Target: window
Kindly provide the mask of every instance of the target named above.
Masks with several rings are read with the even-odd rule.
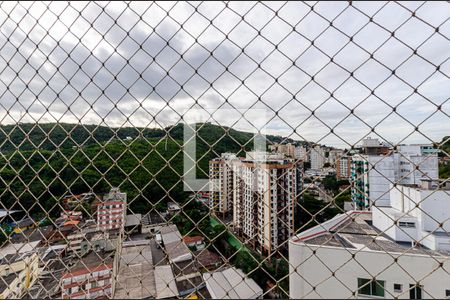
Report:
[[[410,285],[410,293],[409,298],[412,299],[422,299],[422,286],[411,284]]]
[[[384,297],[385,293],[384,290],[384,286],[385,282],[380,280],[375,280],[358,278],[358,293],[361,295]]]
[[[394,292],[400,293],[401,291],[402,293],[402,284],[394,284]]]
[[[413,222],[403,222],[399,221],[398,224],[399,227],[406,228],[415,228],[415,223]]]
[[[450,290],[447,290],[446,289],[445,294],[446,299],[450,299]]]

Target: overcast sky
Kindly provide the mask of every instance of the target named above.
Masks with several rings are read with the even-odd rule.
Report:
[[[366,136],[379,136],[394,143],[440,141],[444,135],[450,135],[450,40],[450,4],[443,2],[352,2],[307,2],[224,3],[174,2],[90,3],[86,2],[20,3],[3,2],[0,6],[1,33],[0,38],[0,124],[23,122],[62,122],[124,126],[166,126],[181,121],[206,121],[209,114],[220,124],[246,130],[261,126],[268,119],[266,132],[342,147],[357,143]]]

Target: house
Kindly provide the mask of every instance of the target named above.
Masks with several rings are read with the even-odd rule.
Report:
[[[183,241],[180,233],[175,225],[171,225],[167,226],[161,227],[160,232],[165,251],[168,257],[169,263],[175,263],[184,261],[192,259],[192,254],[189,249]]]
[[[32,218],[28,217],[25,218],[15,222],[12,225],[14,234],[15,233],[20,233],[28,229],[31,229],[37,227],[38,225]]]
[[[181,211],[181,208],[178,203],[172,201],[167,203],[167,212],[169,215],[173,215]]]
[[[207,249],[205,249],[194,252],[194,256],[197,263],[198,269],[203,270],[210,271],[215,269],[222,265],[223,261],[219,255]]]
[[[19,233],[14,234],[11,238],[10,236],[10,242],[15,244],[19,243],[34,242],[39,241],[41,246],[47,244],[51,235],[53,230],[53,226],[52,225],[48,225],[48,226],[39,227],[30,229],[27,229]]]
[[[201,250],[205,248],[204,239],[204,237],[200,236],[195,236],[191,237],[189,236],[185,236],[187,237],[183,237],[183,241],[188,247],[193,248],[196,250]]]

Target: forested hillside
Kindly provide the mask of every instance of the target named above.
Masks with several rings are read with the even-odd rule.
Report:
[[[60,212],[58,201],[68,192],[75,194],[91,191],[103,194],[113,186],[117,186],[128,193],[131,210],[140,211],[151,209],[158,202],[163,203],[170,199],[181,201],[186,198],[183,188],[182,178],[183,172],[183,125],[178,125],[164,129],[122,128],[118,129],[92,126],[64,124],[21,124],[17,126],[1,126],[0,143],[3,155],[0,159],[0,197],[4,207],[31,210],[37,213],[45,211],[56,216]],[[198,164],[197,177],[206,178],[208,173],[208,161],[224,152],[237,152],[251,150],[253,145],[253,134],[208,124],[197,124],[197,156]],[[282,137],[268,136],[269,141],[281,141]],[[129,136],[133,140],[124,140]]]

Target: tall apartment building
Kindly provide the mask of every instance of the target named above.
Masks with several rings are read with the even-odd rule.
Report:
[[[297,146],[299,147],[295,147],[295,151],[294,155],[295,159],[299,159],[303,161],[304,162],[309,162],[309,154],[307,148],[303,146]]]
[[[209,174],[210,182],[209,205],[211,213],[219,213],[224,216],[232,211],[233,201],[232,203],[234,186],[233,175],[233,163],[239,160],[235,153],[223,153],[220,158],[216,158],[209,161]]]
[[[353,155],[351,165],[351,174],[350,179],[352,186],[352,199],[358,209],[365,209],[369,208],[374,204],[378,206],[385,206],[389,205],[389,186],[391,183],[408,184],[419,184],[422,178],[434,179],[438,177],[438,158],[436,153],[430,153],[430,149],[424,145],[399,145],[397,149],[392,151],[386,155]]]
[[[339,149],[333,149],[328,152],[328,156],[326,160],[332,167],[337,167],[337,161],[340,157],[344,155],[344,151]]]
[[[118,188],[112,188],[109,194],[105,195],[102,201],[97,204],[97,224],[100,230],[123,229],[125,222],[125,216],[127,208],[126,200],[127,201],[126,193],[122,193]]]
[[[384,155],[388,154],[390,149],[391,149],[391,145],[388,143],[380,141],[376,138],[373,138],[369,137],[367,138],[362,140],[362,144],[360,147],[362,151],[363,154],[372,155]]]
[[[269,150],[279,153],[284,154],[284,155],[290,157],[288,158],[293,158],[295,157],[296,149],[295,145],[290,144],[292,143],[282,144],[276,143],[272,145],[269,145]]]
[[[325,152],[321,146],[319,145],[317,145],[310,149],[310,155],[311,169],[317,170],[322,169],[325,163]]]
[[[253,246],[260,253],[269,255],[280,247],[291,236],[294,231],[294,212],[296,205],[297,187],[301,181],[302,167],[302,162],[297,163],[292,159],[286,159],[282,154],[271,154],[264,152],[248,152],[245,160],[238,164],[234,164],[234,179],[235,185],[233,199],[233,221],[235,230]]]
[[[336,163],[336,176],[338,180],[349,179],[351,175],[351,163],[352,159],[351,156],[348,156],[344,155],[337,158]]]
[[[338,215],[334,218],[304,232],[291,239],[289,243],[290,285],[290,297],[295,299],[312,298],[366,298],[427,299],[442,299],[450,297],[450,239],[449,235],[450,227],[450,187],[441,181],[424,180],[421,185],[398,185],[390,190],[391,207],[375,208],[372,212],[362,211],[353,211]]]

